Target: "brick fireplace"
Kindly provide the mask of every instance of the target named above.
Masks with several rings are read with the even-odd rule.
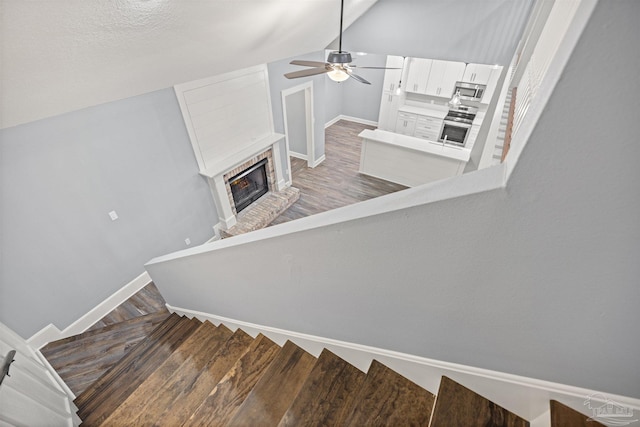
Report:
[[[276,185],[275,171],[273,165],[273,159],[272,150],[270,147],[268,150],[245,162],[224,174],[223,177],[228,198],[234,215],[238,215],[237,206],[237,200],[235,200],[231,186],[231,181],[239,175],[255,166],[263,161],[266,161],[265,168],[268,191],[275,191]]]

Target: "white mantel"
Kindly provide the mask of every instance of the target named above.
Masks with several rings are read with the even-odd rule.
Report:
[[[227,231],[237,223],[235,214],[229,199],[226,187],[225,174],[231,170],[251,159],[270,149],[272,150],[273,165],[274,167],[276,188],[271,190],[279,191],[283,189],[286,185],[282,168],[282,163],[277,160],[281,158],[279,142],[284,138],[283,134],[275,133],[256,142],[234,154],[223,158],[218,161],[205,170],[199,173],[208,178],[208,182],[216,205],[219,211],[220,226]]]
[[[198,165],[200,174],[207,177],[218,212],[221,229],[228,229],[236,224],[236,216],[228,196],[224,175],[240,165],[271,149],[275,176],[274,183],[275,187],[269,191],[281,191],[286,185],[283,171],[282,158],[288,157],[281,155],[281,145],[285,135],[274,132],[267,66],[265,64],[178,85],[174,87]]]

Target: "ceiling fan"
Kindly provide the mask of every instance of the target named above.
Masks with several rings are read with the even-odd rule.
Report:
[[[342,51],[342,39],[344,0],[341,0],[340,24],[339,45],[338,51],[333,51],[329,53],[326,63],[317,61],[297,60],[292,60],[289,64],[302,66],[313,67],[309,69],[284,74],[284,77],[291,79],[327,73],[330,78],[338,83],[346,80],[350,77],[364,84],[371,84],[370,82],[353,72],[353,68],[382,69],[387,69],[384,67],[359,67],[351,63],[352,59],[350,52]]]

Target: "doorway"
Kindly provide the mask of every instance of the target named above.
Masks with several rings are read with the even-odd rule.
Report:
[[[282,91],[282,103],[285,133],[285,137],[288,155],[308,161],[307,165],[312,168],[318,166],[315,151],[313,124],[313,81],[308,82]],[[290,159],[288,157],[289,167],[291,171]]]

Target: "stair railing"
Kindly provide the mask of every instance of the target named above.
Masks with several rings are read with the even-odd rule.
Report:
[[[1,385],[5,377],[6,376],[10,376],[9,373],[9,369],[11,364],[14,360],[14,357],[16,353],[16,350],[10,350],[4,360],[0,373],[0,385]]]

